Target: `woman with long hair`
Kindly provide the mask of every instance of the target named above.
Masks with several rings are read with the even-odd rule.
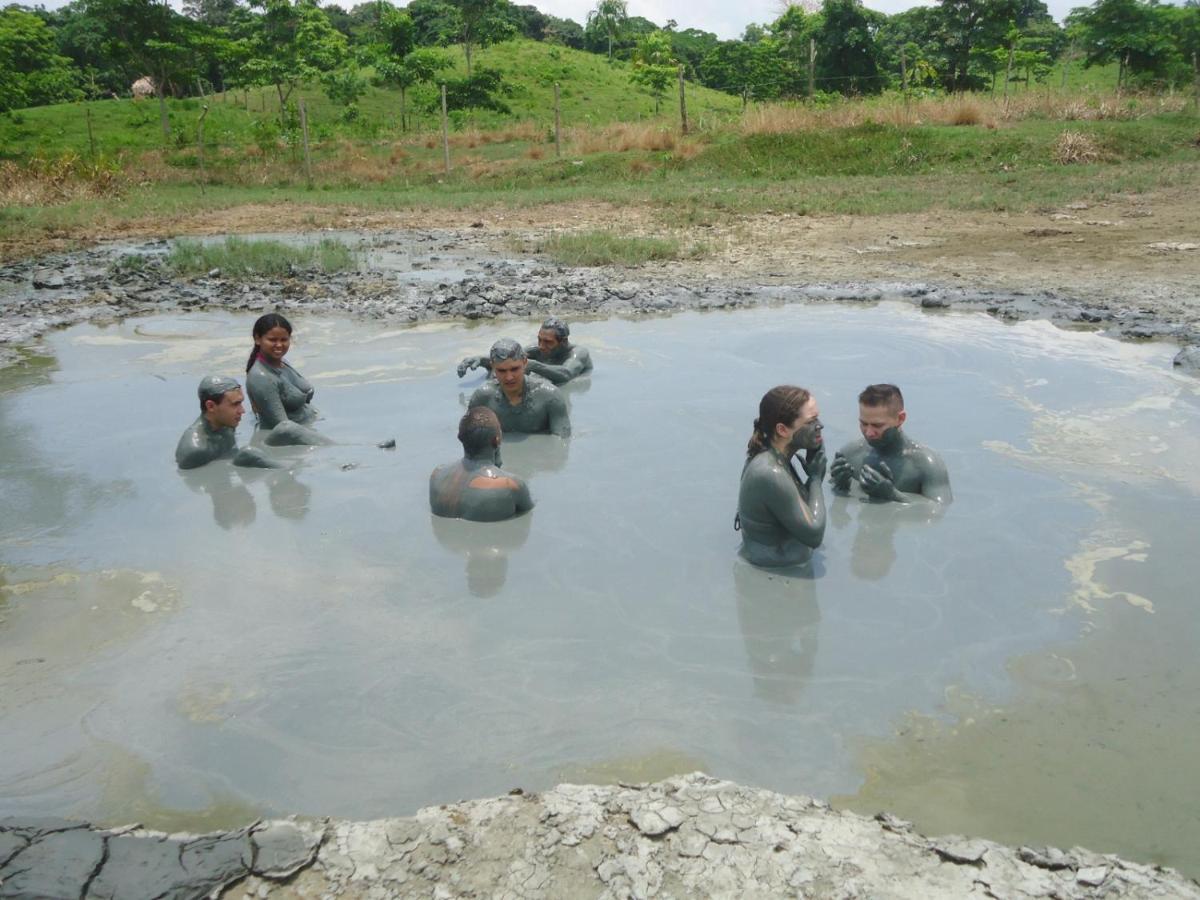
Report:
[[[826,514],[822,483],[827,467],[821,436],[822,426],[816,401],[806,389],[790,385],[782,385],[771,389],[762,398],[747,449],[747,458],[741,477],[736,525],[740,529],[743,541],[741,553],[750,563],[762,566],[786,566],[809,562],[812,552],[822,541],[826,523]],[[791,461],[802,452],[804,456],[799,459],[806,478],[800,478]]]
[[[254,343],[246,367],[247,374],[246,385],[252,407],[258,418],[260,428],[269,431],[287,420],[304,426],[317,418],[317,411],[310,405],[314,390],[311,384],[284,360],[291,344],[292,326],[285,317],[276,312],[259,317],[254,324],[252,331]]]

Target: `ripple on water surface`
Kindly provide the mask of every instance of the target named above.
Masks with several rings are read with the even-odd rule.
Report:
[[[1123,344],[1034,322],[1004,327],[984,316],[830,305],[575,323],[575,337],[592,350],[597,372],[567,389],[575,432],[568,446],[546,436],[505,441],[505,466],[529,478],[538,506],[527,519],[490,527],[430,520],[427,473],[457,455],[455,424],[480,377],[457,380],[453,365],[504,335],[531,341],[535,324],[390,329],[374,323],[297,317],[292,362],[314,382],[331,448],[281,450],[287,470],[242,472],[218,463],[182,477],[171,460],[177,436],[196,414],[195,384],[204,373],[242,371],[253,317],[216,314],[73,328],[48,340],[56,364],[0,375],[0,679],[0,783],[11,814],[76,814],[107,821],[236,824],[245,810],[364,817],[406,813],[423,804],[547,785],[564,777],[634,779],[689,767],[788,792],[838,796],[868,812],[883,804],[929,828],[1119,851],[1200,870],[1185,837],[1200,764],[1153,737],[1155,722],[1181,748],[1200,738],[1196,663],[1195,534],[1198,387],[1168,371],[1172,347]],[[830,450],[857,436],[855,395],[867,382],[890,380],[905,389],[911,434],[946,457],[957,498],[944,515],[832,498],[826,542],[806,575],[767,573],[738,562],[732,522],[743,451],[760,395],[775,383],[800,383],[816,392]],[[170,598],[141,601],[149,572]],[[1130,671],[1102,664],[1113,653],[1129,661]],[[395,452],[373,446],[395,436]]]

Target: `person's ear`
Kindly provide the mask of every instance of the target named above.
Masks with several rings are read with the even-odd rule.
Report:
[[[217,407],[217,403],[211,399],[206,399],[204,402],[204,411],[207,412],[211,411]]]
[[[901,409],[898,414],[898,423],[897,427],[902,426],[906,420],[907,416],[905,409]]]

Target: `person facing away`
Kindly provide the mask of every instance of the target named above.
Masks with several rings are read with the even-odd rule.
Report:
[[[556,385],[561,385],[592,370],[593,366],[590,354],[586,348],[573,344],[569,340],[570,328],[561,318],[551,316],[543,323],[537,335],[537,344],[525,348],[527,359],[527,371],[545,378]],[[458,366],[457,372],[460,379],[469,371],[479,367],[491,370],[491,359],[487,356],[466,357]]]
[[[264,468],[270,468],[278,466],[253,448],[239,450],[236,443],[236,429],[244,413],[243,392],[237,381],[223,376],[210,375],[203,378],[198,387],[201,414],[183,433],[176,447],[175,456],[178,467],[185,470],[197,468],[217,459],[231,458],[234,465]]]
[[[437,467],[430,476],[429,491],[431,511],[436,516],[482,522],[492,522],[512,518],[531,509],[533,504],[528,487],[522,479],[500,468],[494,461],[502,440],[502,428],[496,414],[486,407],[471,407],[460,421],[457,433],[465,454],[461,460]]]
[[[753,432],[747,447],[747,460],[742,471],[735,525],[742,534],[741,556],[757,566],[788,566],[808,562],[823,538],[826,525],[826,509],[822,486],[826,466],[818,404],[806,389],[790,385],[773,387],[762,397]],[[806,477],[802,479],[791,462],[802,450],[805,454],[800,461]]]
[[[539,376],[526,373],[527,355],[519,343],[510,339],[500,339],[492,346],[489,356],[490,369],[494,378],[477,388],[470,399],[468,407],[486,406],[496,414],[504,431],[518,433],[549,433],[564,437],[569,436],[571,428],[566,403],[562,393],[552,384]]]
[[[310,405],[315,389],[284,358],[289,350],[293,328],[289,321],[280,314],[272,313],[260,317],[254,324],[252,332],[254,343],[247,364],[247,392],[261,428],[267,431],[288,420],[306,426],[317,417],[317,411]]]
[[[907,418],[901,389],[891,384],[872,384],[859,394],[859,426],[863,438],[846,445],[836,453],[830,471],[832,486],[839,492],[847,492],[856,479],[870,498],[878,501],[950,503],[952,496],[947,469],[941,457],[934,451],[910,439],[901,428]]]

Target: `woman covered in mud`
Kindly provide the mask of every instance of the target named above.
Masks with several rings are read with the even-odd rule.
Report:
[[[822,444],[818,405],[808,391],[797,386],[783,385],[771,389],[760,401],[759,414],[747,447],[747,460],[742,471],[735,528],[740,529],[743,541],[741,553],[749,562],[761,566],[786,566],[809,562],[812,552],[822,541],[826,524],[826,512],[822,486],[827,464]],[[800,461],[808,480],[803,480],[790,462],[801,450],[806,452]]]
[[[315,389],[284,358],[290,348],[292,325],[283,315],[272,313],[260,317],[254,324],[252,332],[254,344],[247,363],[247,391],[261,428],[269,430],[288,420],[305,426],[316,418],[317,412],[310,404]]]

